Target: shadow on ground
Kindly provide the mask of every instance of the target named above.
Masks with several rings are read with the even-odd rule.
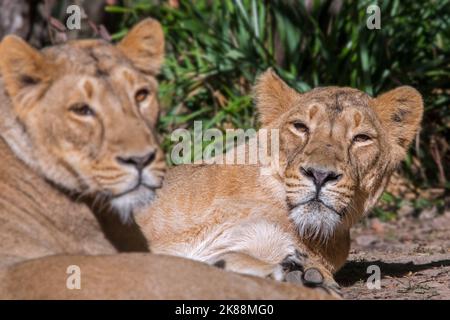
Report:
[[[365,281],[368,277],[367,268],[371,265],[378,265],[382,271],[382,277],[403,277],[411,272],[414,273],[429,269],[441,267],[450,267],[450,259],[444,259],[444,260],[429,262],[431,263],[417,264],[410,262],[405,263],[389,262],[385,262],[380,260],[368,261],[349,261],[335,276],[336,280],[340,285],[345,287],[350,286],[359,281]]]

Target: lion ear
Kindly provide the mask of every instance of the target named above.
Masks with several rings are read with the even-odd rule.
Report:
[[[401,161],[405,156],[409,146],[419,129],[423,113],[423,102],[421,94],[414,88],[407,86],[402,86],[385,93],[371,101],[371,105],[381,122],[388,135],[390,144],[392,147],[392,156],[395,164]]]
[[[254,85],[253,93],[262,126],[267,126],[275,120],[292,106],[293,101],[298,93],[287,85],[270,67],[269,69],[262,74],[257,80],[255,87]]]
[[[46,82],[51,81],[51,74],[52,66],[42,54],[42,53],[28,45],[25,41],[18,37],[13,35],[9,35],[4,38],[0,45],[0,72],[3,78],[5,87],[8,93],[11,97],[15,97],[20,90]]]
[[[134,26],[128,34],[119,42],[117,46],[131,61],[138,69],[145,73],[149,73],[154,75],[158,74],[164,58],[164,47],[165,43],[163,30],[159,22],[151,18],[147,18]]]

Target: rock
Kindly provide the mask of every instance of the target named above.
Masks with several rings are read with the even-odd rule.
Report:
[[[379,238],[377,236],[373,235],[359,235],[355,240],[358,245],[363,246],[365,247],[370,246],[378,242],[379,242]]]
[[[431,208],[424,209],[421,213],[420,212],[419,219],[424,220],[428,220],[432,219],[436,217],[438,213],[437,208],[434,206]]]
[[[409,204],[405,204],[407,205],[404,205],[400,208],[398,209],[397,214],[399,218],[409,217],[412,216],[415,210],[414,207]]]
[[[371,220],[371,227],[374,232],[378,234],[380,234],[384,233],[384,223],[380,222],[381,221],[377,218],[375,218]]]

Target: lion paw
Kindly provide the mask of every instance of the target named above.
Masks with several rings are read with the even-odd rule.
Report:
[[[337,298],[342,298],[340,287],[335,281],[331,273],[323,267],[318,265],[316,266],[311,266],[311,261],[308,261],[308,256],[297,251],[294,255],[287,256],[280,264],[282,272],[278,275],[277,280],[301,285],[312,288],[320,288],[324,290],[328,293]],[[304,266],[308,265],[308,267]]]

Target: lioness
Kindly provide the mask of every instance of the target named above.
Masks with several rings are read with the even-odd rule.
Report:
[[[125,220],[132,209],[149,203],[162,180],[165,168],[164,157],[158,145],[154,131],[158,113],[157,88],[156,75],[163,59],[164,41],[162,29],[158,22],[148,19],[135,26],[117,46],[98,40],[79,40],[37,51],[15,36],[7,36],[0,45],[0,298],[172,298],[326,298],[322,293],[225,273],[218,269],[182,259],[140,253],[120,254],[104,236],[99,224],[88,207],[75,199],[88,193],[108,199]],[[72,290],[66,271],[71,264],[79,267],[81,288]]]
[[[349,228],[373,206],[383,191],[393,171],[403,158],[419,127],[423,110],[422,96],[412,87],[400,87],[375,98],[355,89],[335,87],[318,88],[302,94],[289,87],[270,69],[260,77],[255,89],[256,106],[259,112],[262,128],[279,130],[279,165],[273,165],[270,175],[260,173],[262,165],[226,165],[180,166],[170,170],[164,184],[151,208],[142,210],[137,216],[137,221],[148,240],[153,252],[176,255],[219,265],[229,270],[283,280],[293,271],[298,271],[293,280],[309,285],[321,285],[338,292],[331,274],[340,268],[346,260],[350,247]],[[322,274],[309,271],[316,267]]]

